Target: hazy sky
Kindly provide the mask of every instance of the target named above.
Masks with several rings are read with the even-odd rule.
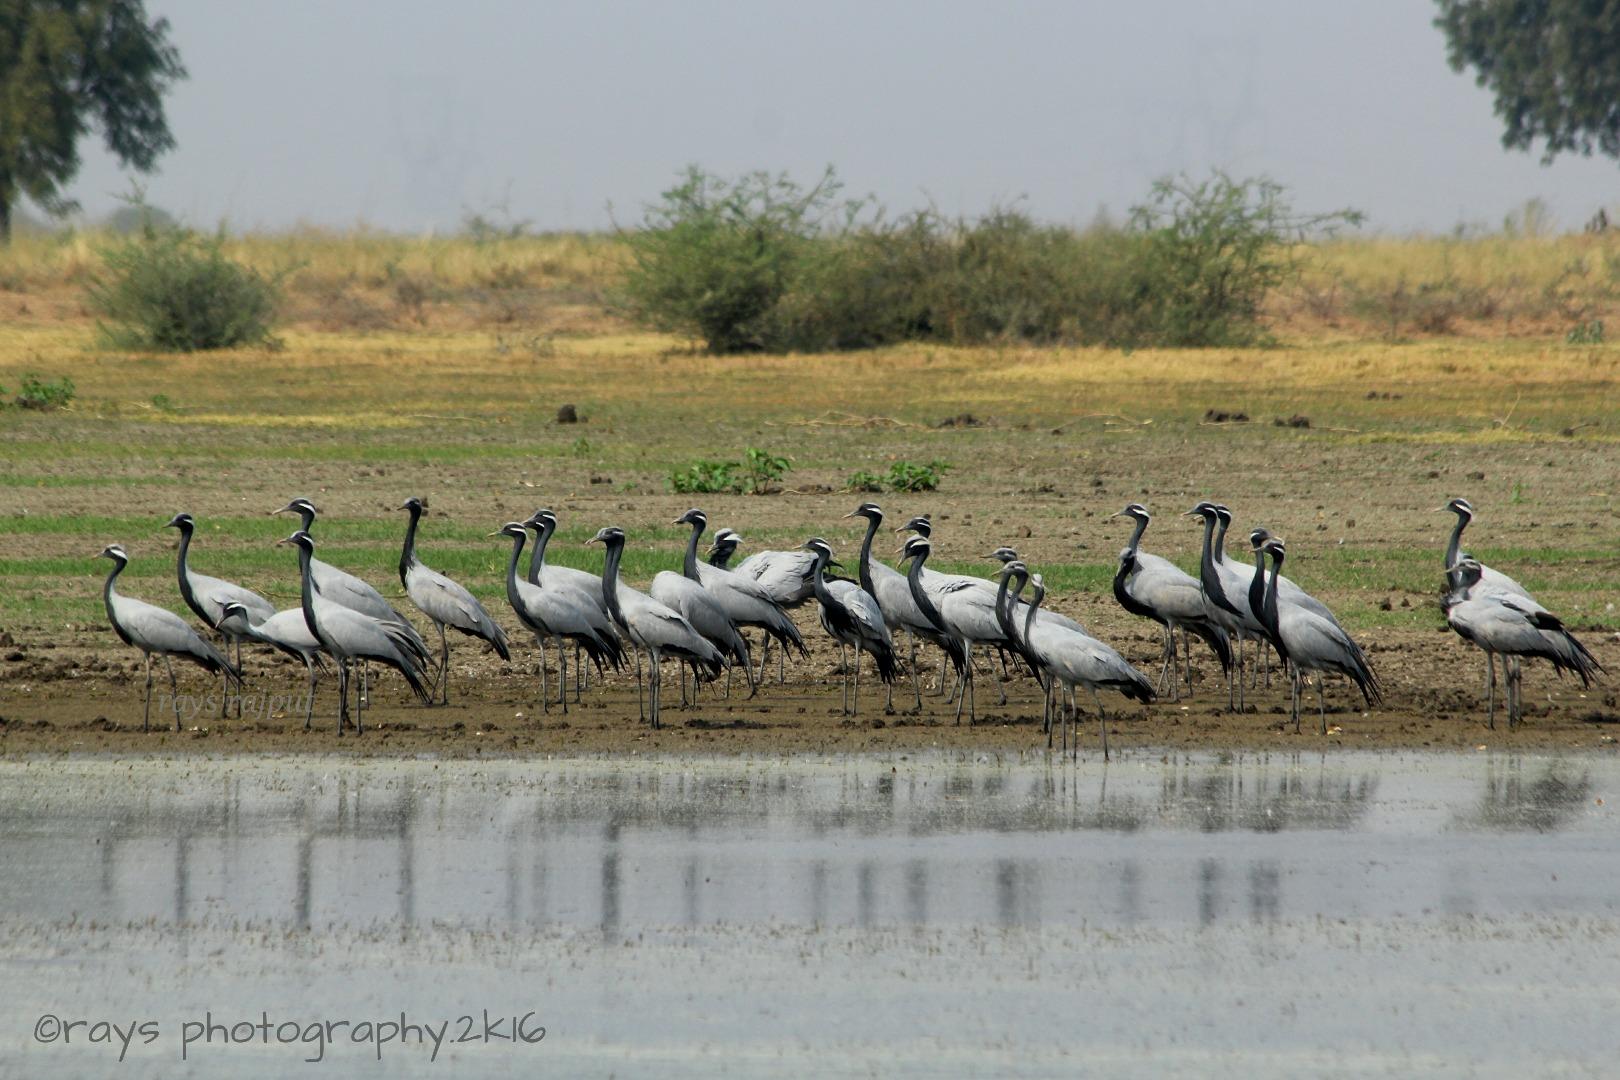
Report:
[[[504,202],[539,229],[594,228],[632,219],[690,161],[724,173],[764,167],[810,179],[832,162],[855,193],[873,193],[893,209],[933,202],[944,211],[972,213],[1020,196],[1042,218],[1085,223],[1104,205],[1117,214],[1140,199],[1154,176],[1218,166],[1239,175],[1267,174],[1289,186],[1299,209],[1363,208],[1379,230],[1446,229],[1461,221],[1494,224],[1530,196],[1544,197],[1562,223],[1578,226],[1599,206],[1616,202],[1620,167],[1607,159],[1564,159],[1544,169],[1537,156],[1503,151],[1489,94],[1449,69],[1427,0],[1197,0],[701,2],[690,0],[553,3],[482,0],[146,0],[149,13],[167,16],[192,77],[173,91],[167,108],[179,146],[149,181],[149,199],[195,223],[255,227],[370,224],[400,231],[456,227],[465,214]],[[99,148],[86,143],[84,168],[71,191],[92,215],[106,211],[129,182]]]

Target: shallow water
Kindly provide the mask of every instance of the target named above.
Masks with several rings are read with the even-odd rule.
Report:
[[[1047,1074],[1091,1066],[1115,1075],[1181,1069],[1271,1076],[1298,1072],[1606,1070],[1620,1046],[1609,1018],[1620,1001],[1620,761],[1615,758],[1341,754],[1136,759],[1071,767],[1036,759],[855,758],[768,760],[363,761],[313,758],[235,761],[83,759],[0,763],[0,968],[6,1024],[0,1059],[33,1075],[77,1075],[116,1060],[120,1045],[33,1037],[38,1016],[153,1022],[155,1037],[133,1036],[120,1075],[258,1075],[307,1070],[312,1047],[345,1074],[467,1075],[549,1069],[565,1074]],[[431,1037],[355,1045],[338,1027],[307,1038],[313,1022],[400,1017],[479,1037],[432,1053]],[[289,1034],[185,1042],[186,1024],[261,1018]],[[546,1027],[533,1044],[482,1040],[483,1009]]]

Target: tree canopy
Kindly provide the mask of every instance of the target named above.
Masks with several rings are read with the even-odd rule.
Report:
[[[1510,149],[1528,150],[1541,140],[1543,163],[1549,163],[1560,153],[1573,152],[1589,156],[1595,149],[1608,157],[1620,158],[1620,0],[1437,0],[1439,11],[1434,23],[1446,34],[1449,64],[1457,71],[1474,68],[1477,83],[1495,94],[1495,110],[1505,123],[1502,143]]]
[[[163,111],[162,96],[172,82],[187,77],[177,51],[169,41],[167,19],[148,20],[142,0],[5,0],[0,5],[0,244],[9,238],[11,209],[22,195],[54,214],[74,208],[59,192],[79,169],[78,143],[89,131],[99,131],[109,150],[127,165],[149,172],[159,155],[175,146]]]

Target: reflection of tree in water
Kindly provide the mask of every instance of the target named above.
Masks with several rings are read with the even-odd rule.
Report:
[[[1163,781],[1160,811],[1193,820],[1202,832],[1216,832],[1237,830],[1271,832],[1292,829],[1345,829],[1353,826],[1365,815],[1377,790],[1377,776],[1341,774],[1319,771],[1313,774],[1298,768],[1246,768],[1225,762],[1218,765],[1166,770]]]
[[[1468,826],[1498,830],[1552,832],[1564,827],[1580,807],[1590,800],[1591,782],[1587,769],[1576,770],[1564,761],[1548,761],[1528,777],[1523,762],[1514,757],[1502,765],[1492,760],[1487,772],[1485,788],[1476,812],[1461,819]]]

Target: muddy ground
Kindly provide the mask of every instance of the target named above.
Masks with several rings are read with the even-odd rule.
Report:
[[[638,718],[633,677],[594,682],[565,716],[554,703],[549,714],[537,710],[538,671],[533,646],[515,641],[511,665],[459,641],[452,648],[451,704],[428,708],[411,702],[396,674],[383,675],[362,737],[335,735],[336,696],[330,679],[318,688],[313,730],[303,730],[302,668],[268,655],[249,655],[244,717],[217,718],[218,685],[189,666],[177,672],[183,703],[203,699],[175,733],[161,664],[155,671],[152,731],[141,731],[142,671],[137,653],[105,653],[111,634],[83,628],[46,643],[7,647],[0,663],[0,753],[73,752],[243,752],[350,751],[370,754],[703,753],[773,754],[932,749],[1010,752],[1044,749],[1040,694],[1032,679],[1016,674],[1004,682],[1009,704],[997,704],[998,673],[983,672],[977,693],[978,723],[956,723],[954,709],[932,694],[938,653],[924,652],[923,710],[914,713],[909,679],[897,684],[894,711],[887,711],[867,663],[858,718],[843,715],[837,654],[806,624],[812,659],[788,665],[785,686],[770,678],[751,701],[739,677],[729,699],[707,687],[693,707],[679,708],[673,665],[666,666],[664,724],[656,731]],[[1369,711],[1343,680],[1328,681],[1328,737],[1320,735],[1311,692],[1298,734],[1289,722],[1283,681],[1247,692],[1247,712],[1228,712],[1224,684],[1212,659],[1195,654],[1193,694],[1146,707],[1105,696],[1111,749],[1297,749],[1316,746],[1460,749],[1613,748],[1620,733],[1620,692],[1607,685],[1587,690],[1539,665],[1528,665],[1524,682],[1525,722],[1510,732],[1501,713],[1494,731],[1485,726],[1482,657],[1448,633],[1382,627],[1359,635],[1385,688],[1386,705]],[[1110,636],[1141,669],[1156,674],[1157,638],[1126,629]],[[1620,645],[1609,636],[1587,635],[1592,650],[1610,671],[1620,671]],[[1096,715],[1083,703],[1079,746],[1088,754],[1098,749]]]

